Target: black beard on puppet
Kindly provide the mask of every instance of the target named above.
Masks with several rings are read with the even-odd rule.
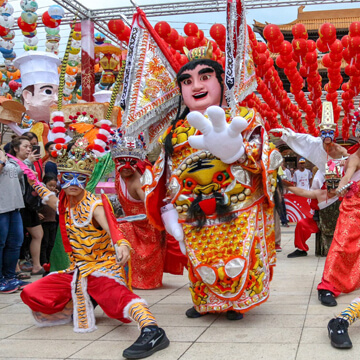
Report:
[[[192,222],[196,221],[196,228],[201,229],[205,224],[207,215],[211,215],[215,214],[220,217],[225,221],[230,221],[235,218],[235,214],[230,213],[231,209],[230,205],[225,204],[224,197],[221,193],[214,192],[212,197],[204,199],[202,194],[199,194],[195,200],[192,203],[187,212],[187,221]],[[208,201],[215,201],[215,211],[210,214],[206,214],[202,207],[202,204],[199,204],[203,201],[205,202]]]

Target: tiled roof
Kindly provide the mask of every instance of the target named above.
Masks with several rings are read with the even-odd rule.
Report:
[[[297,23],[301,23],[305,26],[308,31],[315,30],[317,31],[320,26],[326,22],[330,22],[338,29],[348,29],[350,24],[355,21],[360,21],[360,9],[325,10],[323,11],[312,11],[304,12],[302,11],[304,7],[300,7],[298,11],[298,18],[291,22],[290,23],[278,25],[281,31],[291,31],[292,27]],[[254,26],[260,29],[265,27],[268,23],[267,22],[264,24],[255,20],[254,21]]]

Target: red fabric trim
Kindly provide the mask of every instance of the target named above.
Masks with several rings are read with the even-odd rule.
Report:
[[[66,252],[71,254],[72,250],[69,239],[67,233],[65,219],[65,214],[67,201],[65,192],[61,191],[59,195],[59,202],[58,206],[59,216],[59,223],[61,235],[65,251]]]
[[[52,129],[52,132],[55,133],[64,133],[66,132],[66,128],[64,127],[56,127]]]
[[[146,210],[148,219],[150,224],[160,231],[165,230],[161,217],[161,212],[160,208],[165,205],[163,200],[166,196],[166,185],[165,187],[166,180],[166,176],[163,174],[160,178],[158,183],[155,188],[146,198]]]
[[[101,197],[103,206],[108,224],[109,228],[110,234],[109,234],[112,240],[113,244],[116,244],[118,240],[125,239],[125,236],[119,228],[117,221],[113,212],[112,206],[110,204],[108,198],[105,194],[101,194]]]
[[[145,14],[138,6],[137,11],[137,12],[138,13],[134,14],[133,23],[137,20],[139,16],[140,16],[145,26],[149,32],[150,34],[156,42],[162,52],[165,56],[175,72],[178,73],[178,72],[182,66],[179,63],[175,57],[171,52],[160,36],[157,33],[151,25],[147,19]]]

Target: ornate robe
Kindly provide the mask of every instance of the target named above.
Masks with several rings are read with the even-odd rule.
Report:
[[[182,119],[164,134],[162,143],[166,135],[171,136],[174,149],[172,158],[166,158],[164,148],[152,170],[147,169],[144,174],[144,179],[148,217],[158,229],[163,229],[159,208],[169,202],[173,203],[179,215],[179,222],[183,224],[184,236],[189,265],[190,290],[195,308],[199,313],[233,310],[245,312],[267,300],[269,295],[269,285],[276,260],[273,209],[273,194],[276,182],[276,171],[282,160],[280,153],[271,146],[261,118],[254,110],[241,107],[236,114],[246,119],[249,125],[242,133],[246,150],[244,156],[233,164],[226,164],[207,151],[191,148],[187,137],[201,133]],[[189,215],[190,211],[196,203],[201,207],[204,225],[200,227]],[[227,206],[227,212],[220,215],[217,210],[215,197]],[[231,121],[229,111],[226,111],[227,121]]]

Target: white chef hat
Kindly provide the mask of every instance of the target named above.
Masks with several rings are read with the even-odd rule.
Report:
[[[55,54],[47,52],[37,51],[30,51],[25,52],[14,60],[14,65],[20,70],[22,83],[22,88],[24,89],[28,86],[38,84],[46,83],[48,84],[59,85],[59,81],[58,66],[62,63],[59,59]]]

